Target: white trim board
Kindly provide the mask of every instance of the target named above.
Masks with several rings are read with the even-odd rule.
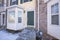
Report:
[[[26,12],[26,19],[27,17],[27,12],[30,11],[34,11],[34,27],[33,25],[34,29],[36,27],[35,23],[36,25],[36,14],[35,9],[31,8],[29,9],[27,9]],[[29,26],[30,26],[30,25],[26,25]],[[27,23],[27,20],[26,21]],[[31,26],[31,27],[32,27],[33,26]]]

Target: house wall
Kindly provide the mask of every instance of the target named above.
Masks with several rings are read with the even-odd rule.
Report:
[[[1,3],[2,1],[3,6],[0,6],[0,30],[3,29],[5,29],[6,23],[6,0],[0,0]],[[3,22],[3,14],[4,16],[4,25]]]
[[[47,33],[55,37],[56,38],[60,39],[60,0],[55,1],[57,0],[52,0],[48,2],[47,5],[47,19],[48,17],[47,22],[48,22],[47,25]],[[59,16],[59,25],[55,25],[51,24],[51,5],[56,4],[54,3],[59,3],[59,14],[58,12]]]
[[[39,5],[39,26],[40,30],[41,30],[45,33],[47,33],[47,10],[46,12],[47,6],[44,2],[44,0],[40,0]]]
[[[27,2],[20,4],[20,0],[19,1],[18,5],[22,7],[24,10],[25,11],[24,16],[24,25],[28,26],[27,25],[27,20],[28,22],[27,17],[27,12],[30,11],[34,11],[34,28],[35,26],[35,8],[36,2],[37,1],[33,0],[29,2]]]
[[[39,26],[41,30],[45,33],[47,33],[47,4],[44,3],[44,0],[40,0],[39,7]]]
[[[22,25],[27,26],[27,12],[30,11],[34,11],[34,15],[36,15],[35,13],[35,9],[36,1],[34,0],[27,2],[21,4],[20,1],[21,0],[18,0],[18,5],[16,5],[22,8],[23,8],[24,12],[25,11],[23,15],[24,15],[23,18],[24,16],[23,21],[24,19],[24,24]],[[10,7],[10,0],[9,0],[7,5],[9,5],[6,7]],[[35,26],[35,16],[34,17],[34,28]],[[13,6],[13,5],[12,4],[12,6]]]

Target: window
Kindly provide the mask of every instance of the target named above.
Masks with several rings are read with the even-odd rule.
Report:
[[[55,25],[59,25],[59,13],[58,15],[59,11],[59,4],[57,3],[51,6],[51,23]]]
[[[9,11],[9,15],[8,20],[10,23],[14,23],[15,21],[15,11]]]
[[[18,5],[18,0],[10,0],[10,5]]]
[[[28,2],[28,0],[24,0],[24,2]]]
[[[53,15],[52,18],[52,24],[59,25],[59,16],[57,15]]]
[[[33,1],[31,0],[20,0],[21,5],[23,3]]]
[[[18,17],[18,23],[21,23],[22,20],[21,17]]]
[[[20,11],[18,11],[18,23],[21,23],[22,21],[22,12]]]
[[[17,0],[12,0],[12,2],[15,2]]]
[[[6,6],[10,5],[9,4],[9,0],[6,0]]]
[[[21,17],[22,16],[22,12],[20,11],[18,11],[18,17]]]
[[[4,6],[4,0],[0,0],[0,7]]]
[[[58,13],[59,12],[58,3],[56,3],[56,4],[51,6],[51,12],[54,13]]]
[[[21,5],[23,2],[24,1],[20,0]]]

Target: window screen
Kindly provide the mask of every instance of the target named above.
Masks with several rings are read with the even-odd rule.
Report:
[[[59,16],[57,15],[52,15],[52,24],[59,25]]]

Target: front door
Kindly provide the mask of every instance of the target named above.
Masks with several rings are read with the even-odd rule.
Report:
[[[34,11],[28,11],[27,14],[27,25],[30,26],[34,26]]]

